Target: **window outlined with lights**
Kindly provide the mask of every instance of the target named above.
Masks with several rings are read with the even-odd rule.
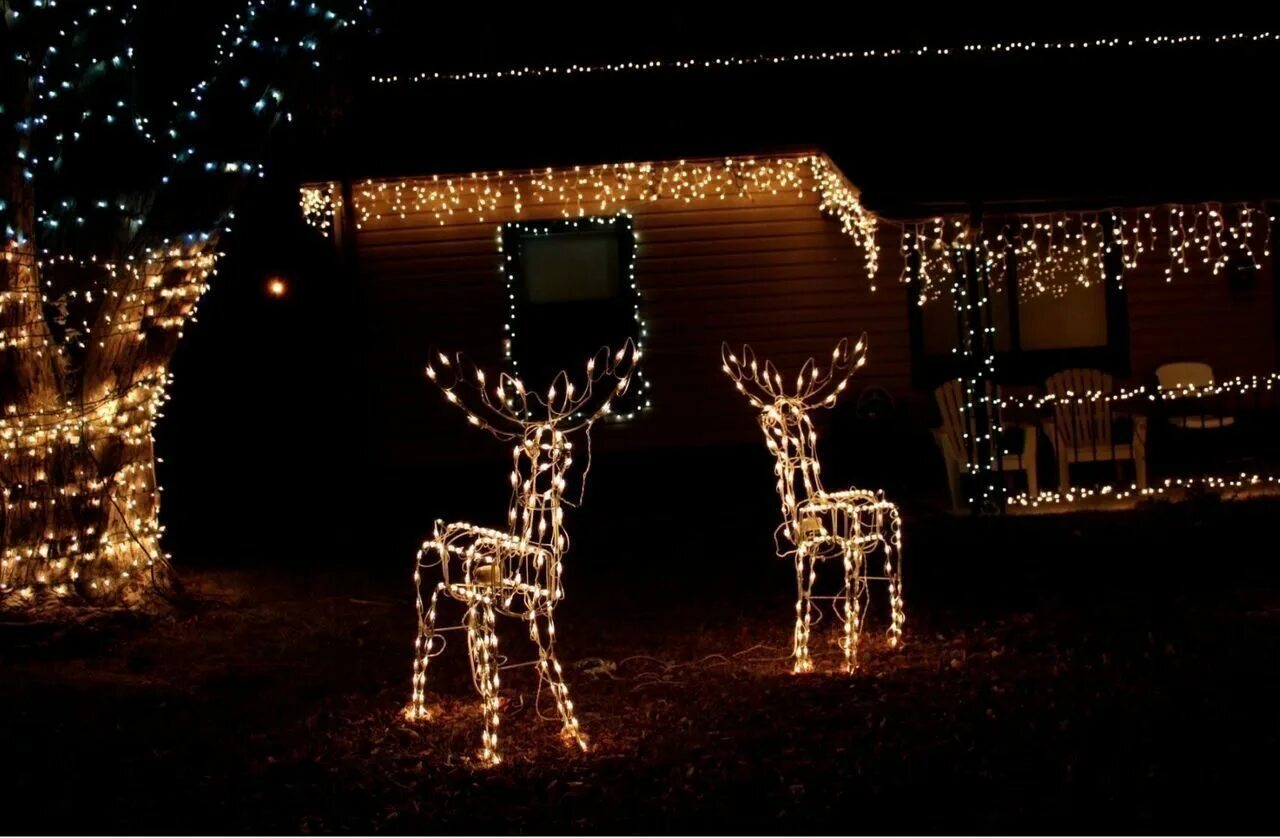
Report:
[[[629,338],[642,351],[647,343],[647,330],[640,314],[640,294],[635,275],[636,239],[631,215],[625,212],[610,216],[505,223],[499,227],[500,268],[505,282],[508,306],[504,351],[513,372],[528,388],[545,393],[557,372],[571,367],[601,346],[619,346]],[[615,401],[612,420],[630,420],[649,407],[649,380],[637,369],[627,393]]]

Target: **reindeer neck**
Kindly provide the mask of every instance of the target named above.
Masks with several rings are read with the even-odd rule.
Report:
[[[761,423],[775,458],[776,487],[783,504],[784,513],[794,521],[798,504],[823,492],[816,448],[816,433],[806,412],[793,406],[778,406],[762,415]]]
[[[512,505],[509,511],[509,523],[514,533],[558,556],[564,551],[566,544],[563,531],[563,515],[561,502],[565,484],[565,475],[572,463],[571,446],[566,436],[552,426],[544,424],[531,427],[525,437],[517,442],[513,450],[513,484]]]

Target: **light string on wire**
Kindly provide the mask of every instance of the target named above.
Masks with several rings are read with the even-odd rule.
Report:
[[[1026,301],[1044,295],[1063,297],[1073,288],[1103,285],[1110,276],[1123,287],[1124,277],[1146,261],[1164,261],[1164,279],[1169,282],[1205,267],[1216,278],[1234,264],[1259,269],[1271,255],[1271,231],[1275,218],[1261,202],[1208,202],[1085,211],[1066,211],[995,216],[974,231],[967,216],[944,216],[903,224],[902,252],[919,254],[917,301],[921,306],[947,295],[956,273],[954,253],[972,249],[976,238],[981,238],[981,254],[992,277],[992,293],[1004,294],[1011,255],[1019,300]],[[1120,270],[1112,272],[1107,259],[1116,253]]]
[[[1167,478],[1155,486],[1139,487],[1137,483],[1080,488],[1074,487],[1066,491],[1040,490],[1034,496],[1027,492],[1009,492],[1008,504],[1019,509],[1053,511],[1066,508],[1094,505],[1100,502],[1118,502],[1148,500],[1168,496],[1179,490],[1186,491],[1199,490],[1242,493],[1253,491],[1272,491],[1280,488],[1280,476],[1242,472],[1233,476],[1211,475],[1176,477]]]
[[[453,177],[363,181],[353,191],[357,229],[382,219],[420,217],[432,224],[479,223],[500,214],[542,216],[548,208],[563,218],[586,217],[624,210],[633,214],[660,198],[695,203],[790,192],[798,197],[813,194],[820,210],[840,222],[842,230],[864,251],[866,271],[873,291],[880,261],[880,229],[896,233],[904,267],[898,280],[908,281],[906,265],[915,257],[916,299],[921,306],[947,295],[957,276],[956,254],[974,249],[991,273],[993,293],[1004,294],[1010,253],[1016,264],[1019,300],[1065,295],[1071,288],[1101,285],[1108,274],[1107,258],[1117,251],[1123,270],[1113,276],[1119,283],[1144,260],[1166,258],[1165,275],[1169,282],[1201,265],[1217,277],[1233,263],[1258,267],[1269,255],[1273,217],[1260,202],[1177,204],[1099,210],[1012,214],[995,218],[972,230],[968,216],[939,216],[922,220],[899,220],[880,218],[862,205],[858,191],[824,154],[768,158],[754,157],[660,163],[622,163],[511,173],[502,171]],[[341,213],[341,190],[336,182],[302,186],[298,204],[305,221],[329,237]]]
[[[1280,33],[1255,32],[1155,34],[1132,37],[1115,36],[1074,40],[1017,40],[935,47],[927,46],[835,51],[804,52],[785,54],[666,59],[662,58],[594,64],[577,64],[510,67],[491,71],[426,71],[415,73],[379,73],[371,75],[370,80],[375,85],[419,84],[441,82],[467,82],[622,74],[719,70],[760,66],[790,66],[898,62],[914,59],[940,59],[969,56],[1003,56],[1084,51],[1097,52],[1216,46],[1270,45],[1280,39]]]
[[[901,576],[902,532],[898,507],[885,499],[883,492],[858,489],[828,492],[822,484],[817,451],[817,433],[808,414],[811,409],[833,407],[854,372],[865,364],[867,343],[865,333],[852,348],[846,338],[837,344],[828,363],[820,366],[811,357],[800,370],[790,388],[771,361],[759,361],[749,345],[735,353],[722,344],[722,370],[760,414],[759,422],[775,464],[776,486],[781,502],[783,520],[774,533],[777,556],[794,560],[797,586],[792,651],[793,672],[799,674],[814,670],[809,644],[815,613],[814,599],[833,599],[842,627],[840,641],[846,673],[858,669],[858,646],[869,600],[868,582],[877,579],[887,582],[890,620],[886,638],[891,649],[900,646],[905,616]],[[819,564],[837,558],[843,566],[843,586],[833,598],[813,595]],[[868,574],[870,557],[878,550],[883,553],[882,577]]]
[[[1002,408],[1039,409],[1047,405],[1058,404],[1075,404],[1172,401],[1190,399],[1200,399],[1214,396],[1255,394],[1280,389],[1280,371],[1265,374],[1239,375],[1219,381],[1212,381],[1204,384],[1182,383],[1171,385],[1142,385],[1113,391],[1087,391],[1079,393],[1069,393],[1065,396],[1054,394],[1029,394],[1024,396],[1000,395],[997,404]]]
[[[553,610],[564,597],[563,560],[569,546],[563,511],[566,476],[573,466],[574,436],[589,437],[593,423],[606,416],[626,390],[643,353],[630,340],[615,353],[603,348],[587,361],[585,377],[573,380],[565,370],[556,375],[544,395],[527,389],[519,377],[504,373],[490,377],[463,357],[435,352],[425,371],[450,403],[462,409],[471,424],[513,444],[507,530],[497,530],[463,522],[436,521],[432,536],[418,552],[413,573],[418,618],[408,719],[417,721],[431,718],[425,699],[429,661],[444,650],[432,645],[448,629],[436,626],[441,594],[466,606],[462,625],[451,628],[465,630],[474,686],[480,694],[483,724],[480,760],[487,765],[501,762],[499,735],[501,714],[497,616],[513,617],[527,623],[529,636],[539,651],[535,663],[540,689],[546,685],[555,703],[566,743],[585,751],[587,746],[555,652],[556,634]],[[441,578],[424,598],[423,570],[438,568]]]

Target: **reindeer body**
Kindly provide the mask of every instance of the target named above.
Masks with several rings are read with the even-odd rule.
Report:
[[[898,507],[885,499],[883,493],[857,489],[829,493],[822,484],[817,448],[817,434],[808,412],[812,407],[833,405],[853,371],[865,362],[865,335],[850,354],[847,340],[837,345],[830,368],[822,374],[810,359],[797,378],[793,393],[787,391],[777,370],[768,361],[761,368],[749,347],[744,347],[742,360],[723,347],[724,370],[760,412],[760,423],[768,448],[775,458],[776,487],[781,501],[783,521],[774,533],[778,556],[794,558],[797,584],[796,620],[793,635],[793,671],[799,673],[813,671],[809,640],[814,611],[812,592],[819,563],[839,557],[844,569],[844,587],[833,599],[844,603],[839,612],[843,627],[841,642],[846,672],[857,669],[857,649],[869,595],[867,581],[882,580],[888,583],[890,608],[889,645],[894,648],[900,644],[904,619],[900,579],[901,525]],[[867,575],[867,558],[878,550],[884,554],[883,576]]]
[[[426,719],[425,688],[441,593],[467,606],[464,624],[474,681],[481,695],[484,720],[481,759],[491,763],[499,763],[498,730],[500,719],[497,615],[516,617],[528,623],[529,637],[538,648],[537,671],[554,698],[567,740],[585,750],[586,746],[555,653],[554,607],[565,595],[560,579],[569,542],[564,526],[562,501],[572,457],[571,431],[580,429],[589,434],[591,423],[609,410],[610,400],[626,391],[631,368],[640,355],[629,343],[597,372],[598,355],[587,363],[587,386],[577,398],[565,372],[556,377],[546,400],[528,394],[518,379],[500,376],[494,401],[487,396],[484,373],[476,370],[480,407],[493,413],[485,420],[464,405],[470,421],[505,439],[514,439],[511,495],[506,532],[461,522],[447,524],[437,519],[433,535],[420,549],[414,571],[419,622],[414,659],[411,718]],[[608,398],[593,412],[586,408],[592,397],[592,385],[606,373],[618,379]],[[442,576],[425,604],[423,599],[421,570],[438,565]],[[452,386],[441,385],[450,401],[462,405]],[[446,367],[452,366],[447,357],[439,356]],[[625,372],[619,371],[629,354]],[[437,380],[433,367],[427,373]]]

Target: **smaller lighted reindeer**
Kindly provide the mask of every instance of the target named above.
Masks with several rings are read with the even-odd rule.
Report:
[[[500,718],[497,615],[516,617],[527,623],[529,636],[537,648],[536,671],[554,699],[568,743],[587,748],[555,652],[554,606],[565,596],[561,582],[563,558],[569,546],[562,509],[567,475],[573,463],[573,434],[589,435],[591,424],[610,412],[611,403],[625,392],[641,352],[629,340],[616,354],[604,347],[586,362],[586,377],[578,387],[564,371],[555,376],[546,394],[530,392],[519,379],[504,373],[492,380],[460,354],[453,359],[439,352],[426,371],[450,402],[462,408],[471,423],[506,441],[513,441],[510,503],[505,531],[437,520],[432,537],[419,550],[414,571],[419,622],[413,665],[411,718],[426,719],[425,692],[428,664],[435,654],[436,622],[440,594],[465,605],[464,628],[474,683],[481,696],[484,728],[480,758],[492,764],[500,761],[498,734]],[[424,603],[421,571],[438,565],[442,576]]]
[[[854,371],[864,364],[867,344],[865,333],[851,350],[847,338],[838,342],[829,365],[822,370],[811,357],[794,380],[794,389],[788,390],[781,375],[771,362],[758,362],[750,346],[744,346],[740,356],[731,352],[727,344],[722,345],[723,370],[760,413],[759,420],[769,449],[775,458],[776,487],[782,502],[783,523],[774,531],[778,557],[794,559],[798,592],[793,640],[793,672],[800,673],[813,671],[809,642],[814,613],[813,599],[834,599],[844,628],[840,640],[846,672],[857,668],[858,644],[869,602],[868,581],[887,581],[890,610],[887,638],[891,648],[900,646],[905,618],[900,577],[901,527],[898,507],[884,498],[883,492],[852,489],[830,493],[822,486],[817,450],[817,436],[808,412],[813,408],[833,406]],[[829,559],[841,559],[845,585],[835,597],[813,597],[818,565]],[[867,576],[868,561],[877,550],[883,553],[883,576]]]

